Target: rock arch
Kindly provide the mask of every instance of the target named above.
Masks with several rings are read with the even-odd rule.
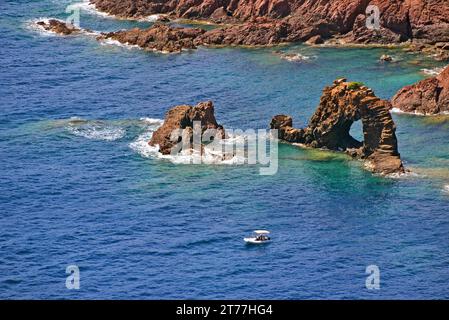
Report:
[[[299,143],[314,148],[322,148],[345,152],[355,158],[364,159],[367,168],[376,173],[387,174],[404,172],[404,170],[398,149],[395,124],[390,113],[391,105],[389,101],[378,99],[372,90],[359,83],[349,82],[344,79],[335,80],[333,85],[324,89],[319,106],[310,120],[309,125],[303,129],[296,129],[292,127],[292,120],[291,116],[281,115],[276,116],[271,120],[270,128],[279,130],[279,139],[292,143]],[[350,134],[351,126],[357,121],[362,121],[364,141],[355,140]]]

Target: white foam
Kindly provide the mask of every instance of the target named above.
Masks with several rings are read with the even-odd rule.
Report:
[[[398,108],[393,108],[389,111],[392,113],[399,114],[405,114],[419,116],[431,117],[440,116],[449,116],[449,111],[443,111],[439,113],[435,114],[426,114],[419,112],[416,111],[416,110],[413,112],[407,112],[402,110]]]
[[[245,163],[245,158],[231,154],[227,154],[219,150],[215,150],[213,147],[205,146],[203,150],[203,154],[194,150],[183,150],[179,153],[175,155],[165,155],[159,152],[159,145],[154,146],[148,145],[154,132],[163,122],[162,120],[149,118],[150,122],[152,125],[147,128],[147,131],[142,134],[133,142],[129,144],[130,148],[145,158],[165,159],[175,164],[189,164],[196,163],[222,165],[236,165]],[[229,143],[234,144],[236,140],[232,139],[242,139],[242,137],[233,137],[229,139],[221,140],[219,144],[227,144]],[[145,121],[148,121],[148,118],[141,118]]]
[[[158,14],[155,14],[148,16],[143,19],[144,21],[151,22],[156,22],[159,18],[163,16],[164,15]]]
[[[27,21],[25,24],[26,29],[31,30],[29,31],[37,32],[41,35],[46,36],[61,36],[61,35],[51,30],[46,30],[43,26],[38,24],[38,22],[43,22],[48,25],[50,21],[51,20],[55,20],[64,23],[66,23],[66,21],[60,19],[44,17],[40,17],[42,18],[38,18]],[[76,27],[79,29],[78,33],[81,33],[90,36],[97,36],[101,34],[100,32],[96,31],[89,31]]]
[[[97,15],[106,18],[116,18],[112,15],[98,10],[94,4],[90,3],[91,2],[87,0],[81,2],[72,4],[71,8],[75,9],[77,8],[89,14],[93,15]]]
[[[281,58],[288,61],[293,62],[307,61],[313,58],[316,58],[313,56],[307,56],[299,53],[293,54],[283,53],[285,54],[281,54]]]
[[[447,185],[446,185],[443,187],[443,191],[449,194],[449,184]]]
[[[436,76],[440,74],[444,69],[444,67],[436,67],[431,69],[425,68],[421,69],[421,70],[424,74],[432,76]]]
[[[38,18],[26,21],[25,25],[26,29],[31,30],[29,31],[37,32],[41,35],[46,36],[54,36],[59,35],[55,32],[50,30],[46,30],[43,26],[38,24],[38,22],[43,22],[48,25],[50,20],[56,20],[61,22],[65,22],[63,20],[45,17],[40,17],[42,18]]]
[[[66,126],[66,130],[70,133],[76,136],[83,137],[89,139],[95,140],[114,141],[123,138],[127,132],[124,128],[107,124],[103,122],[95,121],[84,121],[78,118],[72,118],[68,125]],[[74,121],[80,121],[79,124],[74,123]]]
[[[389,111],[392,113],[399,114],[405,114],[421,116],[426,116],[426,114],[415,111],[413,112],[407,112],[402,110],[398,108],[393,108]]]
[[[132,45],[128,43],[123,43],[117,40],[111,39],[101,39],[100,42],[101,45],[106,46],[115,46],[128,49],[142,49],[137,45]]]
[[[145,117],[139,119],[147,124],[151,125],[155,125],[162,126],[162,125],[164,122],[164,120],[160,119],[151,118]]]
[[[412,178],[416,178],[421,177],[421,175],[417,173],[410,170],[405,171],[407,172],[399,173],[394,173],[386,175],[386,177],[394,179],[399,179]]]

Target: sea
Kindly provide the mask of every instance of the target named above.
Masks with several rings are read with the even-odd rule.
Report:
[[[268,129],[271,118],[278,113],[292,115],[295,127],[305,127],[318,105],[323,88],[339,78],[362,82],[383,99],[390,99],[400,88],[437,73],[445,64],[423,55],[397,49],[371,48],[311,47],[300,44],[267,48],[206,48],[175,54],[149,52],[130,46],[95,40],[99,32],[151,26],[155,17],[134,21],[119,19],[98,12],[86,2],[60,0],[1,0],[0,11],[0,299],[449,299],[449,117],[394,113],[400,154],[409,173],[390,177],[377,176],[364,169],[362,163],[341,154],[279,143],[278,168],[274,175],[260,175],[260,166],[230,161],[193,164],[171,157],[164,157],[147,143],[171,107],[182,104],[194,105],[206,100],[214,101],[216,120],[228,129]],[[52,18],[65,19],[71,14],[67,7],[80,9],[80,26],[93,31],[75,36],[59,36],[37,28],[35,21]],[[242,239],[256,229],[270,230],[272,242],[265,245],[246,245]],[[355,123],[351,131],[354,137],[362,137],[361,123]],[[378,61],[382,53],[394,57],[392,64]],[[80,288],[70,287],[75,266]],[[377,289],[370,285],[373,275],[379,279]],[[289,54],[287,60],[277,50]]]

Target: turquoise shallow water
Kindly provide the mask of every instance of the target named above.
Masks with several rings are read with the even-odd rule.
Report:
[[[420,69],[440,66],[431,60],[393,50],[387,52],[401,61],[392,65],[377,62],[384,49],[359,49],[311,48],[299,45],[281,48],[310,58],[301,64],[282,60],[269,49],[202,49],[179,55],[161,55],[99,43],[92,38],[47,36],[30,28],[28,22],[39,17],[64,17],[64,10],[69,1],[6,1],[1,4],[0,95],[1,99],[0,138],[0,231],[0,298],[127,299],[198,298],[277,298],[281,299],[346,298],[448,298],[449,232],[449,192],[444,189],[449,183],[449,122],[448,118],[395,115],[400,151],[406,164],[415,173],[401,179],[387,179],[373,176],[362,169],[360,164],[342,156],[281,145],[279,151],[279,172],[273,176],[259,176],[258,166],[200,165],[182,165],[142,155],[130,146],[155,125],[141,118],[162,119],[169,106],[214,100],[217,119],[227,128],[266,128],[272,116],[281,113],[292,114],[297,126],[305,125],[317,106],[323,87],[341,76],[366,83],[382,98],[389,98],[400,88],[425,77]],[[98,31],[149,25],[141,22],[119,21],[83,12],[81,25]],[[273,232],[273,243],[264,247],[248,247],[242,243],[242,237],[255,228],[267,228]],[[365,288],[365,267],[373,263],[381,269],[381,290],[371,292]],[[81,272],[81,289],[73,292],[65,288],[65,268],[70,264],[79,265]],[[67,120],[74,117],[85,119],[85,123],[73,125]],[[360,127],[354,126],[354,136],[360,134]]]

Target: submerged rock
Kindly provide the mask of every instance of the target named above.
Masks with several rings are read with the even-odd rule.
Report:
[[[213,102],[209,101],[206,102],[202,102],[195,106],[184,105],[176,106],[169,110],[166,115],[163,125],[154,133],[149,143],[152,146],[159,145],[159,151],[165,155],[171,154],[173,148],[181,142],[190,144],[193,138],[194,126],[194,121],[199,121],[201,124],[201,136],[209,129],[208,135],[210,135],[211,141],[215,138],[225,138],[225,132],[223,126],[219,125],[215,119]],[[206,143],[210,141],[202,141],[202,143]],[[181,134],[180,130],[184,130]]]
[[[307,61],[311,58],[310,57],[303,55],[299,53],[289,53],[278,50],[277,50],[272,53],[280,57],[281,59],[286,60],[292,62],[302,62]]]
[[[38,21],[36,24],[42,28],[47,31],[53,32],[62,35],[69,35],[79,33],[81,30],[73,25],[56,19],[51,19],[47,21]]]
[[[398,150],[395,132],[395,125],[389,111],[391,107],[390,103],[375,96],[372,90],[357,82],[348,82],[344,79],[337,79],[333,85],[324,89],[318,108],[310,120],[308,126],[303,129],[292,128],[292,118],[285,115],[277,115],[271,120],[270,128],[279,130],[279,138],[288,142],[302,144],[308,147],[326,149],[345,152],[356,158],[364,159],[366,167],[373,172],[382,174],[403,173],[404,169]],[[358,120],[362,120],[364,141],[358,141],[350,135],[350,130],[353,123]]]
[[[392,101],[392,107],[399,110],[406,112],[430,115],[445,113],[449,113],[449,65],[437,76],[423,80],[413,85],[407,86],[399,90],[393,98]]]

